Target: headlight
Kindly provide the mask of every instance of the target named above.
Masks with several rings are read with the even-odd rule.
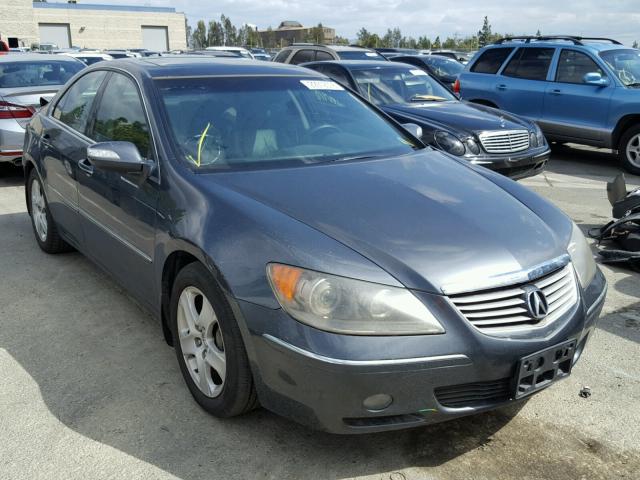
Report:
[[[472,138],[468,138],[464,143],[468,151],[474,155],[478,155],[480,152],[480,148],[477,142]]]
[[[537,139],[537,146],[541,146],[545,145],[546,141],[546,140],[542,131],[538,124],[534,123],[535,130],[535,134]]]
[[[531,132],[530,135],[530,147],[533,148],[537,148],[538,146],[538,140],[537,136],[535,132]]]
[[[590,284],[596,272],[596,265],[590,248],[584,236],[574,222],[571,238],[567,248],[569,254],[581,285],[584,289]]]
[[[463,143],[455,136],[447,132],[443,131],[435,131],[434,138],[438,146],[445,151],[454,155],[459,156],[464,155],[465,151],[465,147]]]
[[[279,303],[287,313],[300,322],[322,330],[344,334],[359,335],[408,335],[444,333],[444,329],[425,305],[407,289],[387,286],[317,272],[280,264],[268,264],[267,271],[269,281]]]

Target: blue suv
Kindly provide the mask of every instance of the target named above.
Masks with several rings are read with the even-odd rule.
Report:
[[[621,162],[628,171],[640,175],[640,50],[628,48],[613,39],[567,36],[541,37],[509,37],[483,48],[469,63],[458,79],[456,88],[464,100],[503,109],[537,121],[549,141],[578,143],[617,150]]]

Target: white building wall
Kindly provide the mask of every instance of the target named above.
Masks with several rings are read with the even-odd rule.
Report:
[[[0,36],[5,40],[10,37],[18,37],[25,46],[29,46],[33,43],[39,43],[38,23],[69,24],[72,45],[87,48],[107,49],[120,48],[143,48],[142,26],[160,26],[167,27],[169,44],[169,49],[186,49],[185,17],[183,13],[116,10],[95,10],[67,8],[34,8],[31,0],[0,0]]]

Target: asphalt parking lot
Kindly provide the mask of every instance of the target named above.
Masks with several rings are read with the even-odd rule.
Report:
[[[565,479],[638,478],[640,467],[638,432],[640,413],[640,273],[603,266],[610,287],[597,333],[570,377],[531,399],[527,405],[413,430],[363,436],[337,436],[311,431],[261,409],[238,419],[220,421],[204,413],[191,398],[182,380],[173,350],[164,343],[160,327],[121,291],[113,281],[78,253],[49,256],[38,250],[25,209],[21,171],[0,166],[0,395],[0,479],[170,478],[193,479],[233,478],[312,479],[368,478],[373,479]],[[522,182],[556,203],[584,229],[606,222],[611,214],[604,184],[619,171],[609,152],[583,148],[563,148],[556,151],[546,173]],[[592,396],[582,399],[578,393],[583,385],[591,386]],[[640,186],[640,177],[626,176],[630,186]]]

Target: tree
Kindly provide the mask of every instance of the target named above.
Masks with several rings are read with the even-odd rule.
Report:
[[[232,46],[237,44],[237,31],[236,27],[232,24],[230,19],[223,14],[222,13],[220,22],[222,26],[224,32],[224,36],[223,45],[227,45]]]
[[[207,39],[207,30],[205,24],[203,20],[199,20],[195,29],[192,35],[192,41],[194,48],[199,49],[205,48],[208,46]]]
[[[264,46],[267,48],[275,48],[277,45],[275,32],[273,30],[271,26],[270,25],[267,29],[266,33],[264,36]]]
[[[209,27],[207,35],[207,40],[208,46],[220,46],[224,44],[224,34],[222,24],[219,22],[213,20],[209,22]]]
[[[490,24],[487,15],[484,18],[482,29],[478,33],[478,37],[479,47],[483,47],[492,41],[493,36]]]
[[[187,48],[191,47],[192,45],[192,29],[187,20],[185,16],[185,26],[186,40],[186,44]]]
[[[440,49],[441,48],[441,44],[440,37],[438,36],[436,36],[436,38],[434,42],[433,43],[432,48],[436,49]]]
[[[637,40],[633,42],[632,48],[637,49],[639,48],[639,45]]]
[[[537,37],[538,37],[542,36],[541,31],[538,29],[535,35]]]

